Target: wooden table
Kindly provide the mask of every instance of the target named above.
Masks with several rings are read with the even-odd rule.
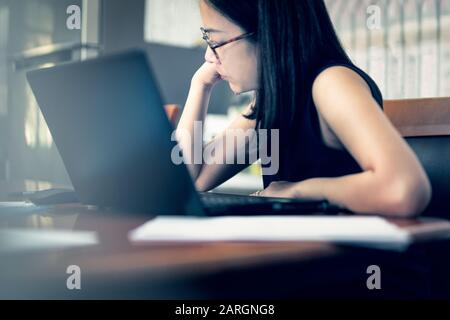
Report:
[[[340,246],[331,243],[297,242],[227,242],[193,243],[154,243],[147,245],[135,245],[128,241],[128,232],[152,218],[148,216],[135,216],[122,212],[104,212],[79,205],[68,205],[50,208],[44,212],[17,215],[13,213],[0,215],[0,298],[141,298],[164,299],[231,298],[267,298],[338,297],[369,298],[376,297],[415,298],[435,294],[431,276],[435,260],[429,255],[430,242],[419,243],[406,252],[396,252]],[[27,235],[21,231],[40,230],[42,235],[47,231],[94,232],[97,238],[95,244],[75,247],[49,247]],[[383,271],[383,288],[380,292],[368,291],[366,281],[369,276],[366,272],[367,267],[374,264],[379,265]],[[80,266],[82,290],[67,290],[66,279],[71,275],[66,273],[67,267],[73,265]],[[37,184],[10,183],[0,185],[0,199],[5,200],[11,192],[40,188]],[[431,246],[439,257],[442,268],[447,259],[442,259],[443,250],[447,250],[447,241],[434,241]],[[395,222],[406,228],[416,228],[421,225],[421,221],[403,220]],[[439,289],[437,293],[442,295],[443,289]],[[441,279],[441,285],[446,281]]]

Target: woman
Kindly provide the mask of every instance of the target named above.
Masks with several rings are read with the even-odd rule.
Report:
[[[381,93],[372,79],[352,63],[341,46],[322,0],[299,0],[295,1],[263,0],[232,1],[228,0],[200,0],[200,9],[203,22],[202,33],[208,47],[205,56],[205,62],[193,76],[189,95],[177,130],[194,134],[194,124],[204,120],[213,86],[220,80],[227,81],[234,94],[255,91],[255,102],[231,124],[230,129],[279,129],[280,166],[276,175],[263,175],[265,189],[256,195],[276,197],[295,197],[314,200],[324,200],[359,213],[409,217],[419,214],[425,209],[431,198],[430,182],[417,158],[383,113]],[[214,188],[243,169],[243,165],[197,163],[189,167],[198,189],[204,191]],[[185,158],[193,158],[194,148],[193,141],[180,138],[180,142]],[[221,144],[219,137],[209,144]]]

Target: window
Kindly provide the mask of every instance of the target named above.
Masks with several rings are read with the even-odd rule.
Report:
[[[405,98],[450,96],[450,39],[450,0],[409,0],[369,1],[326,0],[330,14],[344,46],[356,64],[370,74],[379,85],[385,98],[396,99]],[[371,30],[367,26],[367,21],[369,17],[367,10],[369,6],[377,6],[381,15],[381,27]]]

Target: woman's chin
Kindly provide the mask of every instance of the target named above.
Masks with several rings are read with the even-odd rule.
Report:
[[[233,83],[229,81],[228,80],[228,84],[231,91],[235,94],[239,94],[239,88]]]
[[[235,84],[237,83],[230,82],[228,79],[228,83],[231,90],[235,95],[238,95],[249,92],[256,90],[255,88],[249,88],[239,85]]]
[[[234,84],[236,83],[229,82],[229,86],[231,90],[235,95],[239,95],[245,92],[244,88],[241,87],[241,86]]]

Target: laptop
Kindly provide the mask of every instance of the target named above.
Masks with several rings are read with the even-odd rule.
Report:
[[[175,165],[171,159],[171,153],[176,144],[171,138],[173,128],[166,115],[160,91],[145,53],[139,50],[27,72],[27,78],[52,135],[72,183],[76,197],[80,203],[105,208],[112,208],[151,215],[192,215],[199,216],[234,215],[309,214],[343,212],[326,201],[312,201],[205,193],[198,193],[185,164]]]

